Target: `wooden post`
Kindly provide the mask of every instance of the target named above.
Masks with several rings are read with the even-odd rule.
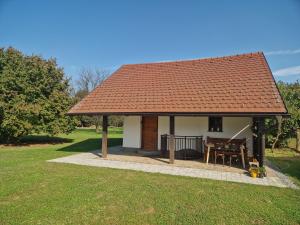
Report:
[[[175,125],[174,116],[170,116],[170,130],[169,147],[169,162],[170,164],[174,164],[175,156],[175,134],[174,136],[175,130]]]
[[[106,159],[107,158],[108,144],[107,136],[108,134],[107,135],[108,125],[108,117],[107,115],[103,115],[102,132],[102,157]]]
[[[258,128],[258,119],[257,117],[253,117],[252,120],[252,124],[254,132],[253,139],[253,156],[257,161],[258,157],[258,150],[259,146],[257,145],[259,145],[258,141],[259,143],[258,132],[257,134]]]
[[[265,131],[264,122],[265,122],[264,118],[259,118],[258,125],[258,156],[259,165],[260,167],[264,166],[265,150]]]
[[[300,151],[300,128],[297,128],[297,132],[296,145],[296,149],[299,153]]]

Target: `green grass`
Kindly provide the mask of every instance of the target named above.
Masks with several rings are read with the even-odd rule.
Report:
[[[288,142],[288,147],[292,149],[296,149],[296,138],[290,138]]]
[[[267,158],[275,165],[284,173],[289,176],[292,177],[296,184],[297,183],[300,187],[300,154],[295,151],[291,149],[275,149],[273,153],[269,150],[267,150]]]
[[[66,164],[50,163],[45,160],[64,156],[80,152],[94,150],[100,146],[100,135],[91,130],[78,130],[67,136],[61,134],[58,144],[46,138],[49,145],[25,146],[9,146],[0,148],[0,224],[113,224],[300,224],[300,191],[296,190],[217,181],[213,180],[154,174],[133,171],[101,168]],[[121,143],[122,129],[110,130],[110,145],[116,145]],[[35,137],[28,137],[27,142],[34,141]],[[293,170],[299,170],[299,164],[296,164]],[[295,179],[300,179],[296,174]],[[39,137],[40,140],[46,137]]]

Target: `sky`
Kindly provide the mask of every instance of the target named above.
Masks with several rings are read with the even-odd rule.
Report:
[[[64,68],[66,75],[74,81],[78,78],[81,68],[102,69],[112,72],[123,64],[177,60],[191,59],[222,56],[261,51],[265,53],[275,79],[287,82],[293,82],[300,79],[300,0],[227,0],[187,1],[167,0],[135,1],[131,0],[121,1],[109,0],[105,1],[79,0],[25,0],[0,0],[0,47],[14,47],[27,54],[36,54],[46,58],[55,57],[59,66]]]

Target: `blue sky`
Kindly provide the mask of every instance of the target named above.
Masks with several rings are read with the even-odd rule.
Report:
[[[106,69],[113,71],[123,64],[210,57],[260,51],[264,51],[276,79],[290,82],[300,78],[300,0],[264,0],[192,1],[161,0],[141,1],[116,1],[112,0],[108,1],[45,0],[0,0],[0,47],[12,46],[28,54],[39,54],[46,58],[55,57],[59,65],[65,69],[66,74],[76,80],[81,67]]]

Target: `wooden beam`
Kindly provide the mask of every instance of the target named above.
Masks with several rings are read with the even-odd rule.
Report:
[[[175,134],[174,136],[175,132],[175,121],[174,116],[173,116],[168,117],[170,118],[170,130],[169,147],[169,162],[170,164],[174,164],[175,158]]]
[[[108,116],[104,115],[103,114],[102,130],[102,156],[103,158],[107,158],[108,148],[108,142],[107,138],[108,134]]]

